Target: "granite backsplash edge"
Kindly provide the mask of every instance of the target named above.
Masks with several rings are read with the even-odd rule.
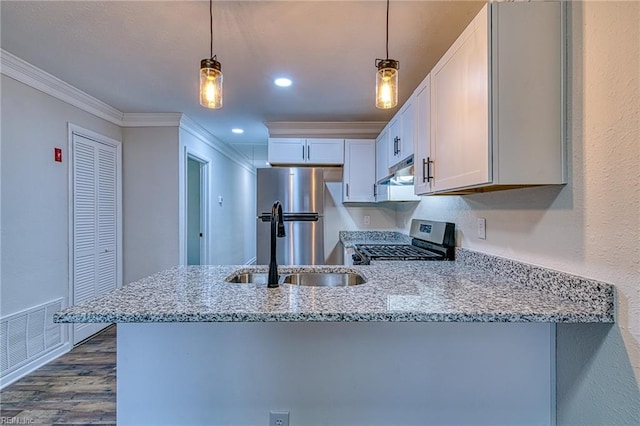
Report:
[[[613,285],[603,282],[514,260],[459,247],[456,250],[456,261],[502,277],[508,278],[527,287],[551,293],[575,302],[584,303],[597,307],[606,306],[608,314],[615,319],[615,290]]]

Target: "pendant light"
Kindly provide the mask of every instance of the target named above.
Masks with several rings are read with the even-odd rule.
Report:
[[[204,107],[214,109],[222,108],[223,102],[223,75],[221,69],[221,64],[217,60],[217,55],[213,55],[213,29],[212,6],[212,0],[210,0],[210,58],[201,60],[200,69],[200,104]]]
[[[395,107],[398,102],[398,79],[399,61],[393,59],[389,59],[388,49],[389,39],[389,0],[387,0],[386,19],[386,59],[376,59],[375,64],[377,68],[376,79],[376,107],[380,109],[389,109]]]

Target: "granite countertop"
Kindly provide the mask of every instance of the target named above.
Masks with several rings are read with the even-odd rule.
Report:
[[[357,244],[411,244],[412,240],[410,236],[394,231],[339,231],[339,239],[345,248],[350,248]]]
[[[275,289],[269,289],[263,284],[233,284],[225,282],[225,278],[237,271],[267,272],[266,266],[201,266],[175,267],[127,285],[103,297],[65,309],[54,316],[55,322],[210,322],[321,321],[419,321],[452,322],[613,322],[613,289],[611,285],[468,251],[461,251],[456,262],[391,261],[362,266],[280,267],[281,274],[305,270],[332,272],[358,272],[368,280],[365,284],[348,287],[309,287],[284,284]]]

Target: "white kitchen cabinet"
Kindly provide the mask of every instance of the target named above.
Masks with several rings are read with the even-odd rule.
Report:
[[[389,134],[389,125],[387,125],[378,136],[376,139],[376,151],[375,166],[376,182],[384,177],[388,176],[388,156]],[[375,201],[377,202],[386,201],[386,191],[379,191],[380,185],[376,185],[375,190]]]
[[[565,6],[561,2],[487,3],[431,71],[431,124],[430,156],[432,177],[430,190],[436,193],[467,193],[541,185],[566,183],[566,162],[564,130],[564,14]],[[418,158],[416,165],[422,166],[422,158]]]
[[[347,139],[344,143],[343,195],[343,203],[352,202],[375,202],[375,197],[374,193],[376,178],[375,162],[376,148],[376,141],[372,139]]]
[[[322,139],[318,138],[314,139],[296,138],[269,138],[268,143],[268,163],[275,165],[342,165],[344,162],[344,139]]]
[[[414,194],[421,195],[431,193],[431,177],[430,136],[430,113],[430,73],[420,84],[415,92],[415,118],[416,124],[415,128],[414,149]]]
[[[415,110],[414,106],[415,100],[412,95],[403,105],[398,112],[389,123],[389,134],[387,167],[391,167],[413,154],[414,138],[415,130],[414,132],[415,121],[414,116]]]

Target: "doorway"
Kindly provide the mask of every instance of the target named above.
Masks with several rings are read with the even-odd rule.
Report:
[[[186,195],[187,227],[187,265],[200,265],[206,263],[206,246],[205,241],[206,215],[205,211],[206,201],[205,187],[206,163],[192,156],[187,156],[187,163]]]

